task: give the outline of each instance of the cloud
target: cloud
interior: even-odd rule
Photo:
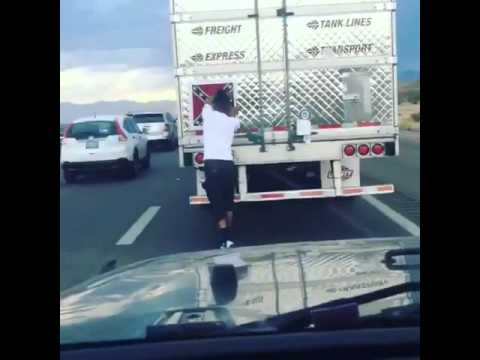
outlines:
[[[172,52],[170,23],[168,18],[169,8],[169,0],[60,0],[60,49],[61,101],[80,103],[102,101],[130,100],[144,102],[152,100],[171,100],[175,98],[173,75]],[[400,68],[415,69],[419,68],[419,0],[400,0],[398,4],[398,47]]]
[[[163,52],[159,49],[147,48],[136,48],[132,49],[98,50],[90,50],[82,49],[70,51],[60,51],[60,70],[64,70],[77,67],[91,67],[101,65],[124,65],[130,68],[141,68],[155,66],[161,66],[165,64],[165,52]]]
[[[169,2],[164,0],[60,0],[60,46],[63,51],[69,51],[81,49],[103,49],[144,48],[157,48],[170,53],[170,41]],[[171,64],[171,57],[163,64],[167,65]]]
[[[160,67],[137,68],[133,69],[121,64],[115,65],[99,65],[91,67],[77,67],[64,70],[60,72],[60,101],[81,104],[103,101],[110,101],[129,100],[139,102],[161,101],[163,100],[174,101],[176,97],[174,78],[172,68]]]
[[[95,14],[102,16],[101,15],[107,14],[134,1],[132,0],[69,0],[71,3],[74,9],[82,11],[91,11]]]

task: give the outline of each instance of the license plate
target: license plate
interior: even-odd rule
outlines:
[[[88,140],[86,143],[86,149],[97,149],[99,148],[99,144],[98,140]]]

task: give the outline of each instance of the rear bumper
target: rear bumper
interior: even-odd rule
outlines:
[[[100,171],[115,170],[125,168],[129,163],[128,159],[124,158],[119,159],[104,161],[80,162],[66,162],[62,163],[62,171],[83,172],[93,172]]]
[[[241,202],[275,201],[297,199],[316,198],[347,197],[381,194],[394,193],[394,186],[390,184],[388,185],[380,185],[360,187],[344,187],[339,194],[333,189],[315,189],[288,191],[279,191],[259,193],[248,193],[241,196],[237,194],[234,200],[236,203]],[[190,205],[199,205],[208,204],[209,202],[207,196],[190,196]]]
[[[169,140],[170,137],[168,133],[163,133],[159,134],[147,134],[147,138],[149,142],[160,142]]]

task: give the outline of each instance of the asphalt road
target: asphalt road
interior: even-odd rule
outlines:
[[[152,155],[152,168],[134,180],[120,180],[109,176],[86,178],[75,184],[66,184],[60,179],[60,234],[61,238],[60,261],[60,285],[62,290],[72,286],[93,276],[111,261],[115,261],[117,266],[160,255],[217,248],[213,222],[207,208],[189,206],[188,196],[194,193],[194,174],[191,168],[178,168],[177,152],[159,152]],[[400,236],[410,235],[406,228],[363,198],[349,199],[316,199],[258,203],[244,203],[237,205],[234,227],[235,239],[237,246],[289,242]],[[363,162],[362,184],[394,183],[397,188],[397,194],[375,197],[418,225],[420,200],[419,189],[419,139],[417,135],[405,134],[401,141],[401,155],[394,159],[376,159]],[[154,216],[131,245],[117,245],[117,243],[142,216],[146,212]]]

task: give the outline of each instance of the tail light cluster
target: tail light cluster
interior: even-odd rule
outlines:
[[[73,127],[73,123],[70,123],[65,129],[63,135],[63,137],[61,139],[61,143],[62,145],[66,145],[67,143],[67,139],[71,129]]]
[[[194,157],[194,160],[197,165],[203,165],[204,163],[204,154],[201,152],[197,153],[196,153]]]
[[[350,144],[344,145],[343,149],[343,153],[345,157],[352,157],[356,155],[359,157],[376,156],[381,156],[385,155],[385,144],[381,143],[377,143],[369,144],[364,143],[360,144]]]
[[[115,125],[116,133],[119,137],[119,141],[122,142],[126,142],[128,139],[126,135],[122,129],[118,121],[115,121]]]

